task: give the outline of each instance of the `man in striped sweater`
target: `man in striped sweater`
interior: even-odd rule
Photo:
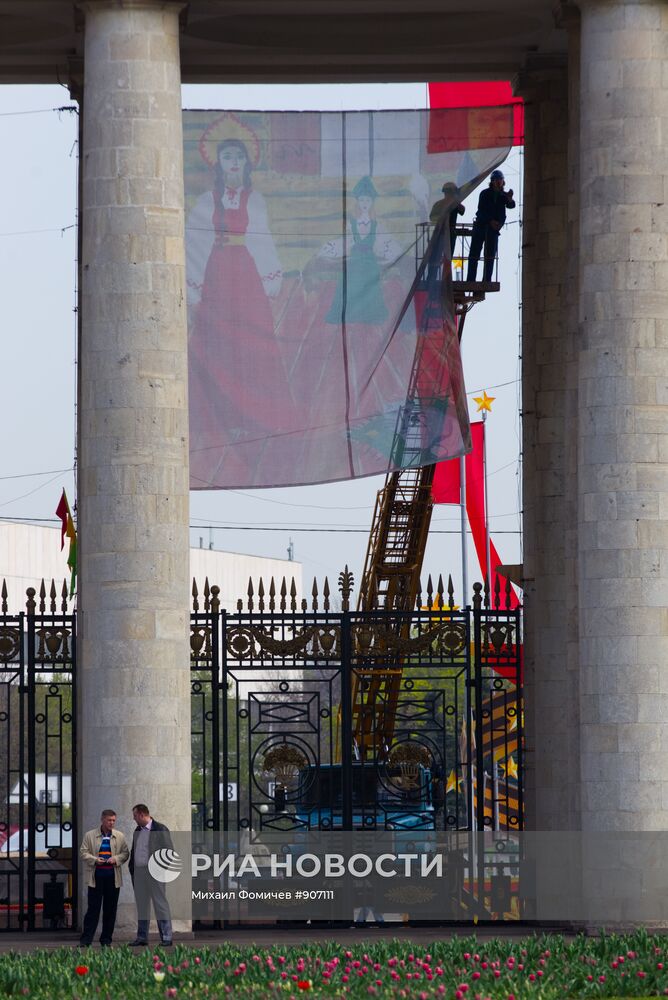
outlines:
[[[83,838],[79,854],[83,861],[88,892],[88,906],[84,919],[80,944],[85,947],[92,943],[102,909],[102,928],[100,939],[100,946],[111,945],[122,878],[122,865],[129,860],[129,849],[123,833],[115,829],[116,813],[111,809],[104,809],[101,815],[99,827],[88,831]]]

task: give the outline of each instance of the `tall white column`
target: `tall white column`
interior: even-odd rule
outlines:
[[[668,601],[668,406],[668,7],[663,0],[581,0],[581,197],[578,509],[582,824],[588,830],[665,830],[668,826]]]
[[[525,133],[523,248],[523,489],[525,637],[525,798],[527,830],[577,829],[578,819],[578,686],[576,592],[573,581],[576,545],[575,428],[577,409],[571,378],[575,352],[575,319],[567,304],[573,300],[573,243],[569,220],[569,161],[572,145],[568,71],[565,61],[536,58],[521,75],[518,90],[526,100]]]
[[[117,809],[119,829],[131,833],[131,805],[140,800],[173,830],[190,830],[190,709],[188,617],[188,429],[182,149],[178,15],[182,4],[155,0],[87,0],[80,5],[85,15],[85,41],[81,223],[83,227],[78,499],[80,546],[79,645],[79,810],[82,829],[96,825],[102,807]],[[128,890],[119,922],[129,925],[136,919]]]

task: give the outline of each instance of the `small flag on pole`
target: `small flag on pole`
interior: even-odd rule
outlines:
[[[56,516],[60,518],[61,522],[61,552],[64,546],[66,536],[69,540],[69,551],[67,560],[67,564],[71,571],[70,590],[70,599],[74,594],[76,585],[77,565],[77,535],[71,512],[64,488],[56,510]]]

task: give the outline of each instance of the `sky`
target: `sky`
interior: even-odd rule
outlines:
[[[77,119],[74,109],[66,88],[56,86],[1,86],[0,91],[0,188],[4,193],[0,221],[0,325],[3,347],[3,461],[0,470],[0,519],[33,519],[50,524],[63,487],[74,498],[76,334],[76,217]],[[289,547],[304,569],[304,582],[328,577],[332,588],[346,563],[359,581],[363,567],[376,492],[384,485],[384,476],[318,486],[246,491],[198,491],[191,494],[191,544],[286,559]],[[521,561],[520,420],[520,237],[522,156],[516,148],[503,166],[508,188],[514,188],[518,209],[510,214],[500,241],[500,291],[473,308],[466,321],[462,348],[469,413],[476,419],[474,398],[484,389],[496,398],[487,424],[488,484],[491,533],[503,562]],[[427,107],[426,83],[402,84],[183,86],[183,108],[290,110],[345,110]],[[459,507],[436,506],[422,577],[452,574],[457,601],[461,601],[461,545]],[[469,535],[469,582],[482,579]],[[465,204],[464,222],[473,220],[478,192],[474,192]]]

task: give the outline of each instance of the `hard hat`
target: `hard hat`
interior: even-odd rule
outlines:
[[[497,169],[493,170],[490,178],[493,182],[493,180],[505,180],[504,176],[501,170]]]

